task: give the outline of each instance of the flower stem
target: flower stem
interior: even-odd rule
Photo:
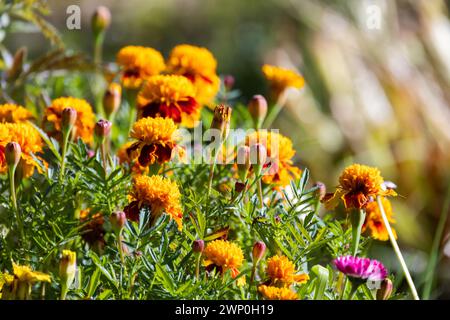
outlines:
[[[210,194],[212,188],[212,184],[214,173],[214,171],[219,151],[222,145],[222,144],[221,142],[217,150],[213,149],[212,152],[213,161],[210,167],[208,182],[208,189],[207,194],[209,198]]]
[[[359,209],[358,212],[353,212],[351,213],[352,233],[352,238],[351,251],[353,256],[356,256],[358,252],[359,242],[360,242],[361,230],[364,223],[366,214],[364,209]]]
[[[377,195],[377,202],[384,224],[389,236],[390,241],[400,263],[405,274],[406,279],[410,288],[412,294],[415,300],[420,300],[418,294],[411,276],[408,269],[401,252],[399,247],[395,239],[395,237],[391,228],[381,201],[381,197]]]
[[[20,212],[18,208],[16,194],[15,181],[14,177],[16,169],[16,167],[13,167],[9,166],[8,168],[8,172],[10,187],[10,192],[11,200],[16,217],[20,235],[22,239],[24,239],[24,235],[22,218]]]
[[[259,178],[257,184],[257,188],[259,201],[260,205],[260,209],[263,209],[264,207],[263,196],[262,187],[261,178]]]
[[[117,245],[120,256],[121,262],[123,266],[124,264],[124,256],[122,244],[122,239],[121,232],[120,230],[117,234]]]
[[[63,141],[62,152],[60,169],[60,173],[59,178],[60,182],[62,182],[64,177],[65,165],[66,155],[68,146],[68,142],[71,131],[72,130],[63,130]]]
[[[196,259],[196,264],[195,275],[196,279],[199,279],[200,267],[201,257],[201,253],[198,253]]]
[[[282,109],[282,105],[278,104],[280,103],[275,103],[271,109],[269,111],[264,122],[264,127],[266,128],[270,128],[270,127],[273,123]]]
[[[66,298],[66,297],[68,290],[67,285],[66,283],[62,283],[61,287],[60,300],[65,300]]]

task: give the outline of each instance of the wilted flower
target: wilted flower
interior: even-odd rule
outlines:
[[[215,240],[210,242],[205,249],[204,254],[205,258],[204,265],[210,268],[216,268],[216,270],[223,274],[229,270],[231,271],[231,275],[234,279],[239,273],[239,269],[243,262],[244,258],[242,250],[239,246],[232,242],[225,240]]]
[[[353,280],[360,280],[381,281],[385,279],[387,275],[387,271],[383,264],[376,260],[372,260],[368,258],[362,258],[351,256],[343,256],[336,258],[333,262],[337,269],[346,275]]]

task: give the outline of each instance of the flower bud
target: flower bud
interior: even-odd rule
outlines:
[[[70,287],[75,277],[76,269],[76,253],[70,250],[63,250],[61,260],[60,258],[59,271],[59,275],[62,281],[66,286],[66,289]]]
[[[254,244],[252,252],[253,260],[253,261],[255,264],[259,262],[265,253],[266,247],[265,243],[261,241],[258,241]]]
[[[92,28],[95,36],[97,36],[109,27],[111,20],[111,15],[110,11],[107,7],[103,6],[98,6],[92,17]]]
[[[192,247],[193,252],[198,253],[202,253],[204,249],[205,243],[204,245],[204,240],[198,239],[194,241]]]
[[[215,129],[220,130],[221,134],[221,138],[223,142],[227,137],[229,132],[231,116],[232,108],[228,106],[224,105],[217,105],[214,111],[214,116],[211,125],[211,129]]]
[[[5,156],[7,165],[13,169],[15,169],[21,158],[21,149],[20,145],[16,142],[10,142],[6,145],[5,150]]]
[[[126,214],[122,211],[117,211],[112,213],[109,219],[110,219],[110,221],[112,229],[115,233],[119,233],[122,230],[126,223]]]
[[[235,83],[235,78],[231,75],[225,75],[223,79],[224,86],[227,90],[231,90],[233,87]]]
[[[393,289],[393,284],[391,280],[387,278],[382,281],[380,289],[377,290],[376,297],[377,300],[388,300],[390,297],[392,293]]]
[[[314,186],[318,188],[316,191],[316,195],[318,195],[320,201],[325,197],[326,193],[326,187],[324,183],[320,182],[316,182]]]
[[[237,162],[239,178],[242,182],[245,182],[247,178],[248,172],[250,168],[251,165],[250,160],[250,149],[249,147],[244,145],[238,148],[237,157]]]
[[[103,106],[105,113],[108,118],[119,109],[121,102],[121,95],[122,91],[121,86],[117,83],[111,83],[105,93],[103,99]]]
[[[262,122],[265,118],[267,114],[268,108],[267,102],[265,98],[261,95],[254,95],[250,101],[248,105],[248,110],[258,128]]]
[[[111,130],[112,124],[110,121],[101,119],[96,124],[94,129],[96,136],[102,139],[108,136],[109,136]]]
[[[62,115],[62,121],[61,119],[62,128],[64,131],[69,132],[73,127],[76,121],[77,117],[77,111],[74,109],[69,107],[64,109],[63,108]]]
[[[12,64],[10,68],[7,72],[7,79],[10,81],[17,79],[20,74],[22,73],[23,69],[24,62],[26,58],[27,52],[27,47],[23,47],[19,49],[15,53]]]

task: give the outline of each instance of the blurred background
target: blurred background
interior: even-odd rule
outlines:
[[[134,44],[155,47],[166,56],[175,44],[186,43],[208,47],[217,58],[219,74],[232,74],[241,93],[239,101],[246,103],[253,94],[269,94],[261,72],[261,64],[269,63],[297,70],[306,78],[304,90],[290,92],[286,106],[273,126],[292,139],[297,150],[296,165],[310,168],[313,181],[322,181],[333,191],[340,173],[346,165],[357,162],[379,167],[386,180],[395,181],[401,196],[393,200],[394,211],[399,242],[421,293],[428,282],[430,255],[439,220],[443,226],[448,213],[444,206],[450,179],[450,1],[430,0],[345,0],[340,1],[298,0],[150,0],[104,1],[49,0],[48,5],[52,12],[45,18],[58,29],[68,49],[91,55],[93,48],[90,17],[98,5],[108,6],[112,14],[112,23],[105,40],[104,59],[113,62],[117,51],[124,45]],[[435,239],[438,267],[430,298],[450,299],[450,235],[447,221],[442,239]],[[26,33],[19,30],[6,36],[2,44],[12,52],[23,45],[29,48],[29,57],[36,57],[48,51],[50,44],[40,33]],[[389,244],[380,242],[371,247],[373,257],[382,257],[389,269],[395,272],[399,267]],[[81,30],[69,30],[66,25],[67,7],[75,4],[81,8]]]

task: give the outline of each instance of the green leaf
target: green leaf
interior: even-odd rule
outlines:
[[[323,300],[323,297],[328,284],[329,273],[328,269],[320,265],[316,265],[311,268],[311,274],[316,279],[314,293],[314,300]]]

